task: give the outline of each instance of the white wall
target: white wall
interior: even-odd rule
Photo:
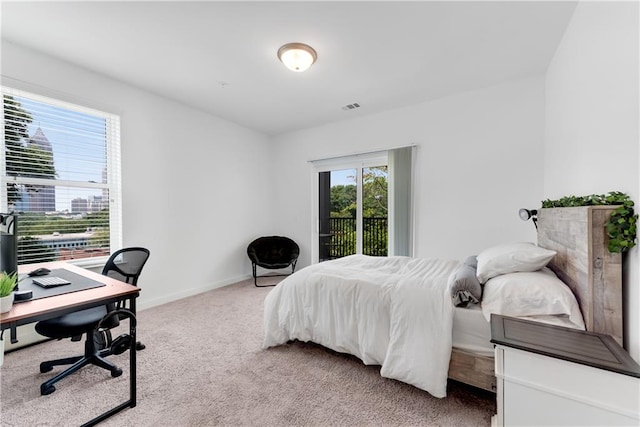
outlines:
[[[250,277],[250,264],[246,254],[247,243],[270,230],[270,160],[268,137],[216,117],[44,55],[4,42],[2,46],[2,75],[28,83],[23,86],[5,78],[2,83],[11,83],[18,88],[113,112],[121,116],[123,218],[124,246],[148,246],[151,255],[139,283],[143,290],[139,299],[139,307],[144,308]]]
[[[638,28],[639,14],[637,2],[582,2],[578,6],[546,74],[546,118],[544,172],[544,196],[553,199],[568,195],[583,195],[613,191],[624,191],[639,205],[639,109]],[[624,256],[625,316],[625,341],[632,357],[640,361],[640,282],[638,271],[640,253],[637,247]]]
[[[544,84],[541,76],[444,98],[436,101],[274,137],[273,160],[275,176],[275,232],[293,237],[301,246],[300,266],[309,264],[311,249],[311,168],[309,160],[415,144],[419,145],[416,166],[416,256],[460,259],[478,252],[487,246],[508,241],[535,241],[535,229],[532,223],[524,223],[517,216],[520,207],[538,207],[542,198],[543,180]]]

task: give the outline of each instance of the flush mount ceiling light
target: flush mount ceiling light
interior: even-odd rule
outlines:
[[[311,47],[302,43],[287,43],[278,50],[277,56],[284,65],[291,70],[297,72],[301,72],[306,70],[317,60],[317,52]]]

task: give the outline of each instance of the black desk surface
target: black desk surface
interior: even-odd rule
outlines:
[[[33,278],[27,276],[19,282],[18,287],[20,291],[31,290],[33,294],[32,298],[27,301],[80,291],[98,287],[105,286],[105,284],[88,278],[81,275],[65,269],[53,269],[48,275],[39,277],[59,277],[67,280],[72,283],[64,285],[49,288],[45,288],[33,283]],[[15,301],[16,304],[24,301]]]
[[[516,318],[491,314],[491,327],[492,343],[527,351],[555,358],[640,378],[640,366],[629,355],[611,336]]]

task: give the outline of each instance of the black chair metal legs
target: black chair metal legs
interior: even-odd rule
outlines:
[[[254,286],[259,287],[265,287],[276,286],[276,284],[262,285],[258,285],[257,281],[258,277],[266,277],[285,276],[289,274],[270,274],[263,276],[258,276],[257,273],[257,264],[253,263],[252,264],[252,270],[254,281]],[[295,268],[297,260],[296,260],[291,263],[291,269],[292,267],[291,274],[295,273]]]

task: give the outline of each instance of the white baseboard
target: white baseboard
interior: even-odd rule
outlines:
[[[192,288],[159,297],[149,300],[139,299],[137,303],[137,309],[142,310],[165,304],[171,302],[205,292],[249,279],[253,277],[250,273],[243,275],[206,285]]]

